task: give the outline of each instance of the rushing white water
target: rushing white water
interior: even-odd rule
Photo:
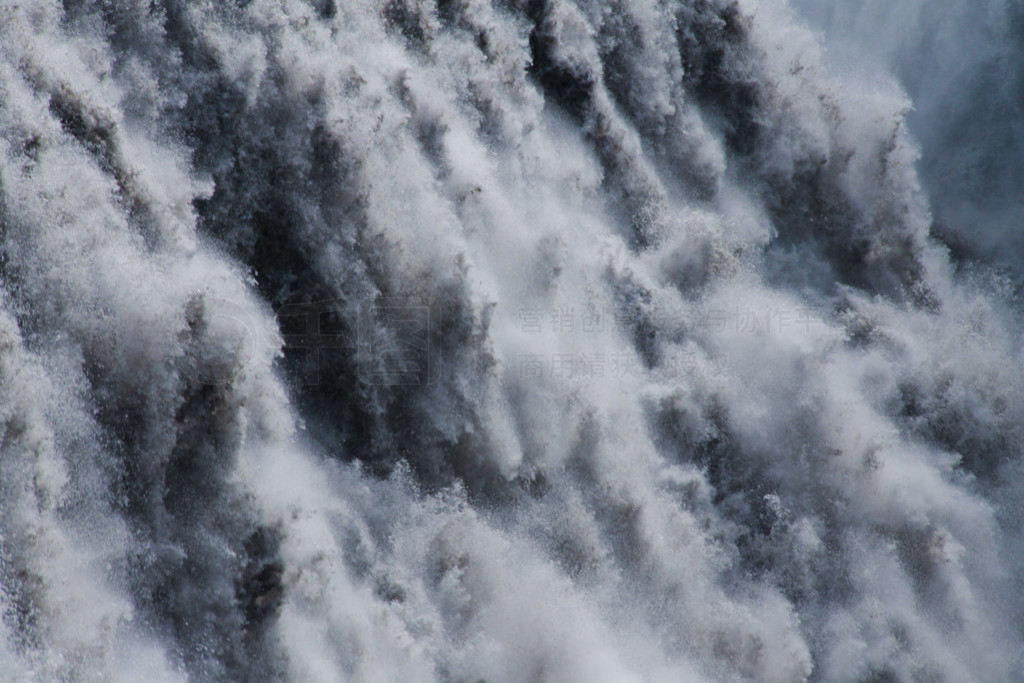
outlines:
[[[1024,66],[1019,57],[1024,41],[1024,7],[1014,2],[946,3],[939,9],[919,0],[890,1],[856,0],[837,2],[796,0],[807,17],[826,32],[833,57],[848,68],[891,68],[914,101],[914,109],[907,118],[912,132],[922,145],[921,175],[930,198],[935,218],[935,232],[953,247],[955,256],[984,257],[1020,272],[1024,215],[1024,136],[1020,133],[1024,110]]]
[[[1024,677],[1024,395],[1021,305],[1020,11],[997,3],[800,3],[805,19],[780,0],[202,0],[0,0],[0,677],[4,680],[586,681],[1013,680]]]

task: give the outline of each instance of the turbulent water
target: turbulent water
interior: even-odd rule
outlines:
[[[0,680],[409,681],[1006,681],[1024,678],[1024,97],[1024,13],[1011,2],[697,0],[0,0]]]

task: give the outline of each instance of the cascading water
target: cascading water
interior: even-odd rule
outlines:
[[[804,20],[782,0],[201,0],[0,0],[0,680],[588,681],[1013,680],[1024,676],[1024,431],[1019,182],[1019,10],[996,3],[929,10],[919,1],[806,3]],[[950,44],[966,89],[928,59]]]

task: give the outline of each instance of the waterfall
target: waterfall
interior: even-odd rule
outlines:
[[[1020,11],[1010,3],[734,0],[0,0],[0,679],[15,681],[695,681],[1012,680],[1024,676],[1024,361]]]

